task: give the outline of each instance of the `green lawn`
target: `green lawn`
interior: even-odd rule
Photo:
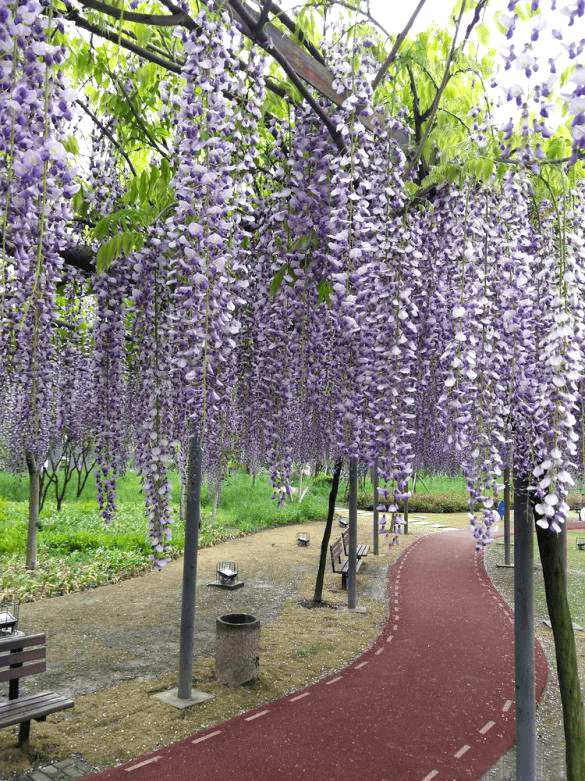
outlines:
[[[568,593],[573,621],[585,628],[585,551],[577,550],[576,541],[578,537],[585,538],[585,523],[582,530],[567,530],[567,561],[569,574],[568,583]],[[548,617],[544,585],[541,574],[537,573],[534,580],[535,608],[536,614],[541,621]],[[496,543],[489,547],[487,554],[492,562],[503,562],[504,558],[503,540],[499,539]],[[506,590],[508,598],[513,599],[513,570],[509,570],[509,576]],[[535,565],[538,565],[540,561],[536,534],[533,539]],[[513,560],[513,547],[511,555]]]
[[[0,473],[0,598],[9,599],[14,596],[23,601],[65,593],[132,576],[151,567],[149,559],[150,550],[146,533],[147,526],[139,477],[131,471],[120,480],[117,496],[118,511],[112,524],[106,527],[97,508],[94,483],[88,485],[79,499],[70,493],[59,513],[53,500],[48,500],[43,508],[38,536],[38,568],[32,573],[25,566],[28,514],[28,478]],[[200,544],[202,548],[227,538],[276,525],[309,521],[326,517],[329,482],[325,479],[303,480],[303,488],[309,488],[301,503],[293,499],[279,508],[271,498],[272,490],[267,474],[259,474],[254,482],[247,473],[239,472],[227,478],[222,488],[220,502],[214,519],[206,485],[202,490]],[[180,486],[177,474],[172,474],[173,555],[179,555],[183,549],[184,526],[179,517]]]
[[[49,497],[41,514],[41,526],[38,536],[38,568],[33,573],[25,569],[28,509],[28,476],[0,473],[0,598],[17,597],[23,601],[70,592],[135,575],[151,567],[146,520],[139,476],[132,471],[119,480],[117,495],[118,514],[110,526],[105,526],[97,508],[95,486],[92,477],[78,499],[70,489],[61,511],[57,513],[55,501]],[[297,501],[298,492],[280,508],[272,498],[272,487],[265,471],[255,478],[240,470],[230,473],[222,485],[220,502],[214,515],[207,485],[202,488],[200,546],[205,547],[227,538],[278,525],[326,519],[331,479],[322,474],[315,479],[304,476],[301,484],[302,502]],[[422,474],[409,504],[412,513],[464,513],[467,509],[464,478]],[[180,555],[183,547],[184,528],[179,516],[180,484],[177,472],[170,475],[174,527],[172,545],[174,556]],[[359,504],[363,509],[373,504],[371,482],[367,479],[360,485]],[[578,552],[573,541],[569,545],[569,567],[584,567],[585,552]],[[585,625],[585,595],[580,592],[581,607],[575,605],[581,622]],[[346,494],[346,481],[341,481],[338,499],[342,504]],[[466,515],[460,515],[461,523],[467,526]]]

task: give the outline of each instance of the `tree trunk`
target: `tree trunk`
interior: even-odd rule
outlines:
[[[29,476],[29,507],[28,530],[27,546],[26,565],[27,569],[34,570],[37,565],[37,532],[39,524],[39,516],[40,472],[37,460],[33,454],[27,452],[26,459]]]
[[[545,586],[547,605],[554,638],[559,686],[563,711],[563,720],[566,745],[566,765],[568,781],[583,781],[585,777],[585,728],[583,704],[579,680],[575,640],[570,609],[567,598],[567,574],[562,535],[537,526],[537,536]]]
[[[349,460],[349,474],[350,492],[349,496],[348,557],[347,584],[348,602],[348,609],[352,610],[356,608],[357,600],[357,557],[356,553],[357,543],[357,503],[358,481],[358,459],[352,456]]]
[[[321,551],[317,576],[313,600],[316,603],[322,603],[322,594],[325,570],[327,561],[328,549],[333,521],[338,490],[343,463],[341,458],[336,461],[329,495],[328,514],[321,545]]]

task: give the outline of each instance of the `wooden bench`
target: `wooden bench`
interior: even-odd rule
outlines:
[[[334,543],[329,545],[332,568],[333,572],[342,575],[342,588],[347,589],[347,575],[349,563],[349,559],[342,559],[343,551],[343,546],[342,539],[338,538]],[[358,558],[356,562],[356,575],[359,570],[363,560]]]
[[[576,541],[576,545],[577,549],[581,550],[585,550],[585,538],[577,538]]]
[[[27,745],[29,737],[31,720],[44,721],[49,714],[73,707],[75,701],[58,693],[47,691],[19,697],[19,678],[46,671],[46,637],[45,632],[31,635],[8,635],[0,638],[0,682],[9,682],[9,699],[0,701],[0,728],[20,724],[18,746],[23,747]]]
[[[356,544],[356,554],[359,560],[363,557],[368,555],[369,551],[369,544]],[[342,539],[345,556],[349,556],[349,530],[345,530],[342,534]]]

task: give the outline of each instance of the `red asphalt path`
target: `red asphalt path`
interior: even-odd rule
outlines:
[[[456,531],[423,536],[409,546],[388,573],[389,624],[364,655],[329,678],[307,688],[233,718],[147,756],[91,777],[93,781],[296,781],[303,779],[321,781],[458,781],[481,778],[514,743],[514,666],[512,613],[485,573],[482,556],[474,552],[474,541],[469,533]],[[539,700],[546,681],[547,667],[542,648],[536,643],[537,695]]]

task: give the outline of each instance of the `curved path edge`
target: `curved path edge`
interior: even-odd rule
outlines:
[[[123,779],[188,781],[280,781],[304,779],[343,781],[449,781],[481,778],[515,742],[513,614],[485,571],[482,555],[474,552],[474,541],[468,532],[438,532],[413,541],[386,574],[391,609],[387,626],[362,656],[332,675],[308,687],[230,719],[124,765],[87,777],[97,781],[119,781]],[[535,643],[537,699],[543,694],[548,668],[540,643]]]

